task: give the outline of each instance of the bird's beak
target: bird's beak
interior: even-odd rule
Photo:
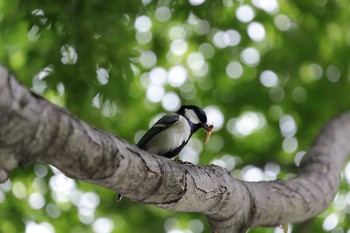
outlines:
[[[206,131],[204,137],[204,143],[207,143],[209,139],[214,127],[213,125],[209,125],[209,127],[206,123],[202,125],[203,127]]]

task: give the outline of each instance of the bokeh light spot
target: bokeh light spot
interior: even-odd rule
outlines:
[[[167,76],[167,72],[164,68],[160,67],[155,67],[150,71],[149,76],[151,83],[157,85],[163,85],[165,83]]]
[[[49,203],[46,207],[46,209],[45,207],[47,213],[49,217],[53,218],[57,218],[59,217],[61,212],[59,208],[57,207],[58,206],[52,203]]]
[[[53,199],[57,202],[61,202],[61,203],[69,201],[71,193],[75,190],[76,190],[76,185],[75,180],[72,179],[59,172],[58,173],[50,178],[49,185],[53,193],[52,194]]]
[[[263,180],[264,176],[264,175],[263,171],[260,168],[252,166],[248,166],[244,168],[243,167],[242,173],[242,177],[244,181],[254,182]]]
[[[301,66],[299,70],[299,74],[301,78],[304,82],[310,82],[321,79],[322,75],[323,75],[323,71],[322,67],[318,64],[313,63],[311,64],[306,64]]]
[[[142,44],[146,44],[150,42],[151,42],[151,41],[153,37],[152,33],[149,31],[144,32],[138,31],[137,30],[135,37],[138,42],[138,43]]]
[[[194,31],[199,35],[204,35],[208,33],[210,29],[210,25],[208,21],[204,20],[198,20],[196,24],[194,26]]]
[[[22,182],[14,182],[13,186],[12,187],[12,192],[15,197],[19,199],[22,199],[26,197],[27,196],[27,192],[26,188]]]
[[[9,179],[4,183],[0,183],[0,189],[4,191],[5,192],[9,192],[12,188],[12,184],[11,179]]]
[[[108,99],[103,103],[103,104],[101,108],[101,112],[103,116],[107,117],[111,117],[115,115],[117,111],[117,108],[116,103]]]
[[[174,40],[178,39],[182,39],[184,40],[187,34],[185,28],[183,26],[177,25],[172,27],[171,27],[168,34],[169,34],[170,39]]]
[[[263,25],[261,23],[257,22],[253,22],[249,24],[247,30],[249,36],[253,41],[257,41],[258,42],[264,40],[266,35],[265,29]]]
[[[106,85],[108,82],[109,78],[109,74],[107,69],[103,68],[99,68],[96,70],[97,78],[98,82],[102,85]]]
[[[45,194],[48,190],[47,181],[46,183],[45,179],[38,177],[37,177],[33,180],[32,185],[32,186],[34,189],[35,190],[42,194]]]
[[[260,61],[260,53],[254,48],[247,48],[243,50],[241,54],[241,59],[245,64],[249,66],[254,67],[258,65]]]
[[[223,114],[218,107],[214,106],[208,106],[203,109],[207,115],[207,117],[209,124],[213,124],[214,126],[214,130],[219,130],[222,128],[224,121],[224,116]]]
[[[160,7],[158,7],[155,12],[155,16],[158,21],[163,22],[168,21],[171,17],[171,12],[169,8],[164,6]]]
[[[235,158],[232,155],[226,154],[224,155],[218,159],[215,159],[209,163],[212,164],[223,167],[224,168],[229,172],[230,172],[235,168],[236,164],[237,163]]]
[[[199,46],[199,50],[203,55],[206,59],[209,59],[213,57],[215,53],[215,49],[214,48],[211,44],[207,43],[204,43]]]
[[[226,67],[226,72],[229,77],[233,79],[236,79],[242,76],[243,72],[243,68],[240,62],[236,61],[231,61]]]
[[[27,37],[28,35],[28,40],[33,42],[39,39],[40,35],[40,29],[37,25],[33,25],[29,31],[28,30]]]
[[[255,16],[255,12],[253,10],[251,6],[247,5],[240,5],[236,11],[236,16],[238,20],[244,23],[250,22]]]
[[[67,64],[71,65],[76,63],[78,59],[78,55],[74,48],[73,47],[68,45],[65,45],[61,47],[61,61],[63,64]]]
[[[180,106],[181,102],[179,97],[176,93],[172,92],[167,92],[162,99],[162,106],[165,110],[169,111],[173,111],[177,110]]]
[[[334,213],[329,215],[324,219],[322,226],[325,231],[330,231],[332,230],[338,225],[339,221],[339,217]]]
[[[48,170],[47,166],[46,166],[42,164],[35,164],[34,167],[34,172],[37,177],[44,177],[48,174]]]
[[[166,220],[164,224],[164,229],[168,232],[175,229],[179,227],[179,221],[175,218],[170,218]]]
[[[91,209],[93,210],[97,208],[100,202],[100,198],[99,197],[96,193],[92,192],[85,192],[87,193],[83,193],[79,194],[75,204],[80,208],[84,208]]]
[[[213,42],[216,47],[219,48],[225,48],[227,46],[228,42],[228,38],[225,38],[225,35],[223,31],[219,31],[217,32],[216,32],[213,38]]]
[[[149,101],[152,102],[157,103],[155,102],[160,102],[162,99],[165,91],[163,86],[159,85],[156,85],[152,84],[147,87],[146,96]]]
[[[194,220],[189,221],[188,226],[189,230],[193,233],[199,233],[203,232],[204,228],[204,227],[203,223],[199,220],[198,219],[194,219]]]
[[[176,39],[175,41],[174,39],[170,46],[170,50],[174,55],[181,56],[185,54],[187,52],[188,48],[188,43],[185,41],[181,39]]]
[[[95,216],[94,215],[94,210],[85,208],[79,208],[78,215],[80,221],[85,224],[91,224],[94,220]]]
[[[167,80],[170,85],[174,87],[178,87],[182,86],[185,82],[187,78],[187,73],[186,69],[182,66],[180,65],[176,65],[178,66],[173,66],[169,71],[168,73]]]
[[[260,82],[266,87],[273,87],[277,86],[279,81],[278,77],[275,72],[274,72],[270,70],[264,70],[260,75]]]
[[[231,29],[229,30],[227,30],[224,35],[227,39],[227,45],[233,47],[231,46],[235,46],[239,44],[241,40],[241,36],[239,32],[235,30]]]
[[[277,15],[274,19],[274,23],[277,28],[281,31],[286,31],[290,29],[292,25],[291,21],[290,20],[286,15],[280,14],[281,15]]]
[[[331,65],[327,67],[326,72],[328,78],[331,82],[335,82],[339,81],[341,74],[340,69],[334,65]]]
[[[45,203],[45,199],[42,194],[38,192],[36,192],[32,193],[29,197],[29,205],[30,205],[32,209],[40,209],[44,207]]]
[[[284,137],[290,137],[294,136],[297,131],[297,127],[293,117],[289,115],[284,115],[280,120],[279,124],[281,132]]]
[[[43,223],[38,224],[32,221],[28,221],[27,223],[26,221],[25,232],[26,233],[55,233],[55,231],[52,225],[46,222],[41,222]]]
[[[93,97],[92,101],[91,106],[98,109],[101,107],[102,96],[98,93],[97,95]]]
[[[187,63],[191,70],[195,71],[199,70],[203,68],[205,64],[205,61],[203,55],[199,52],[192,52],[188,57],[187,59]]]
[[[350,161],[348,162],[347,163],[345,167],[344,172],[344,174],[347,182],[350,186]],[[349,204],[350,206],[350,203]]]
[[[243,113],[240,117],[236,118],[232,118],[228,121],[227,125],[227,129],[230,133],[240,137],[244,137],[247,136],[251,134],[255,131],[260,129],[264,127],[266,123],[265,117],[260,113],[248,111]]]
[[[197,6],[202,4],[206,1],[204,0],[189,0],[189,3],[194,6]]]
[[[141,32],[145,32],[149,31],[152,27],[152,23],[151,19],[147,16],[145,15],[141,15],[136,18],[134,26],[136,30]]]
[[[302,160],[306,153],[305,151],[301,151],[297,152],[294,158],[294,162],[296,166],[300,166],[300,164]]]
[[[141,1],[143,5],[147,5],[151,3],[153,1],[151,0],[141,0]]]
[[[296,151],[298,147],[298,142],[296,138],[294,137],[287,137],[289,138],[285,138],[282,144],[282,147],[284,151],[288,153],[292,153]]]
[[[150,68],[156,65],[157,61],[157,58],[154,52],[149,50],[147,51],[145,51],[141,53],[140,57],[140,61],[143,67],[148,68]]]
[[[275,177],[280,173],[281,169],[281,167],[276,163],[271,162],[267,163],[264,167],[265,174],[271,177]]]
[[[216,47],[219,48],[224,48],[230,46],[235,46],[239,44],[241,40],[241,37],[238,31],[230,29],[232,30],[224,31],[218,31],[214,34],[213,38],[213,42]]]
[[[263,10],[267,12],[268,13],[272,14],[277,12],[279,8],[279,6],[277,0],[252,0],[252,2],[254,6]]]
[[[92,225],[92,228],[95,233],[109,233],[113,231],[114,227],[114,225],[113,221],[109,218],[103,217],[105,218],[99,218],[94,221]]]

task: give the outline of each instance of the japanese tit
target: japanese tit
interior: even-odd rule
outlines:
[[[212,129],[212,126],[208,126],[207,121],[207,117],[204,111],[198,107],[193,105],[183,105],[176,113],[168,114],[164,116],[153,125],[145,134],[140,140],[137,144],[138,147],[151,153],[163,156],[170,158],[176,157],[188,142],[191,137],[198,129],[203,128],[210,133]]]
[[[177,156],[187,143],[193,134],[200,128],[204,128],[206,131],[204,142],[207,142],[213,129],[213,126],[207,124],[207,117],[204,111],[198,107],[193,105],[184,105],[175,113],[165,115],[150,128],[140,140],[137,144],[138,147],[151,153],[171,158]],[[120,194],[116,197],[118,202],[123,198]]]

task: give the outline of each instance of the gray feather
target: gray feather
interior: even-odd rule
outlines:
[[[179,120],[180,116],[177,114],[168,114],[164,116],[153,125],[150,130],[148,130],[145,134],[140,140],[137,144],[138,147],[142,149],[143,149],[147,142],[153,137],[160,132],[166,129],[172,125],[177,121]]]

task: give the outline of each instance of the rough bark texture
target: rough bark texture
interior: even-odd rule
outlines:
[[[0,181],[4,182],[14,167],[31,163],[41,162],[53,165],[72,178],[83,180],[106,187],[136,201],[175,211],[202,213],[206,215],[212,227],[212,232],[222,233],[243,232],[252,226],[270,226],[304,221],[315,216],[328,207],[337,192],[340,180],[340,173],[350,151],[348,140],[350,136],[350,112],[330,121],[322,130],[304,159],[299,176],[288,181],[252,182],[245,182],[235,179],[222,168],[215,166],[203,166],[175,161],[145,152],[117,137],[88,125],[62,109],[35,95],[18,83],[14,76],[5,69],[0,67]]]

